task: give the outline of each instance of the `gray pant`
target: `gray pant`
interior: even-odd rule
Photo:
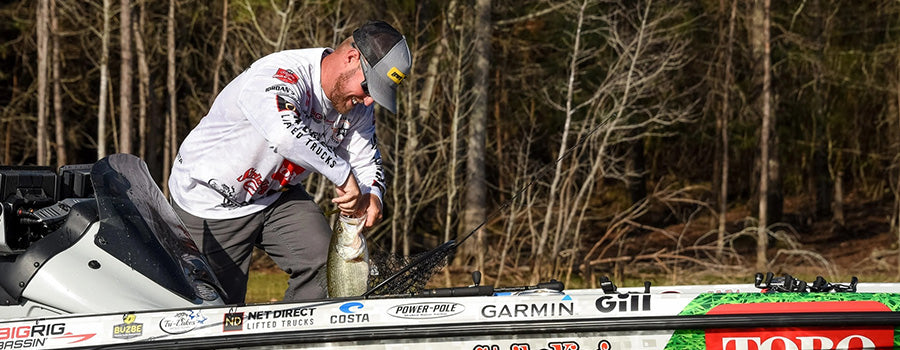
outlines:
[[[244,302],[252,250],[256,246],[266,251],[276,264],[290,276],[284,296],[284,301],[292,301],[324,298],[326,294],[324,287],[324,276],[317,277],[325,264],[332,231],[321,209],[301,186],[296,186],[281,195],[279,199],[261,212],[233,219],[205,219],[191,215],[173,203],[176,212],[185,224],[194,241],[207,260],[226,292],[225,302],[231,304]]]

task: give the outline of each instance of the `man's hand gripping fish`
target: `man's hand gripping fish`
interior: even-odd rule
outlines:
[[[369,272],[369,257],[365,237],[362,232],[365,222],[365,216],[358,218],[352,218],[341,215],[334,227],[330,243],[327,262],[327,284],[328,296],[332,298],[341,297],[359,296],[367,292],[367,283]]]

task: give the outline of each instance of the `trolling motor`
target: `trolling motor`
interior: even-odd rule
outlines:
[[[811,284],[793,277],[787,274],[776,278],[772,272],[766,272],[765,278],[762,273],[756,273],[754,285],[764,293],[805,292],[819,292],[823,293],[832,292],[839,292],[837,293],[848,292],[852,293],[857,291],[858,278],[853,276],[849,284],[828,283],[822,276],[817,276],[815,280]]]

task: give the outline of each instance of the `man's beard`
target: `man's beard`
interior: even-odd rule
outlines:
[[[348,102],[351,101],[352,97],[348,96],[346,87],[351,78],[355,73],[355,71],[343,72],[338,78],[331,92],[331,99],[334,109],[341,114],[345,114],[352,110],[356,105],[348,105]]]

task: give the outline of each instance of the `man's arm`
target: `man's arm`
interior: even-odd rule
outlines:
[[[369,107],[361,111],[363,114],[349,130],[342,146],[347,153],[347,158],[353,168],[353,173],[357,178],[361,194],[362,195],[359,202],[360,210],[364,212],[367,217],[365,227],[372,227],[381,220],[383,207],[382,199],[385,189],[384,173],[382,165],[382,158],[377,146],[377,139],[375,135],[373,108]]]
[[[335,190],[337,194],[337,197],[333,198],[332,202],[338,205],[342,215],[350,217],[360,217],[359,213],[360,209],[357,205],[361,204],[358,200],[360,197],[360,190],[352,170],[343,184],[336,186]]]
[[[350,171],[350,164],[325,145],[312,134],[306,120],[309,100],[308,94],[309,84],[302,81],[309,78],[273,65],[254,68],[254,75],[248,78],[253,79],[242,87],[238,100],[239,107],[250,122],[263,136],[269,143],[272,150],[288,160],[305,168],[313,170],[323,175],[335,184],[345,184]]]

